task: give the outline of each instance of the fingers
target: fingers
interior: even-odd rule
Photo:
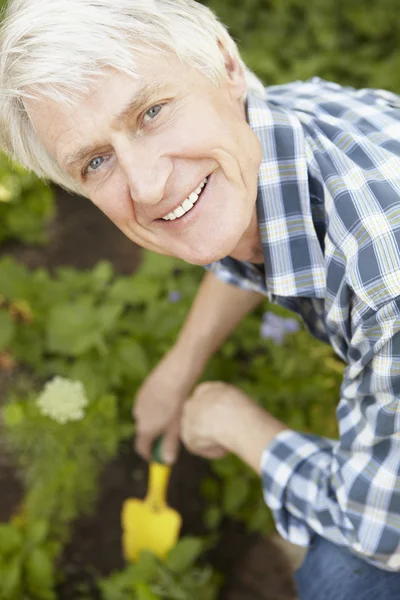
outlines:
[[[179,451],[180,437],[180,416],[175,418],[165,431],[162,444],[162,453],[163,459],[165,463],[171,465],[175,463],[177,459]]]
[[[134,449],[144,460],[149,461],[151,460],[151,456],[152,448],[157,437],[157,434],[151,433],[153,434],[145,434],[140,432],[136,434],[134,442]]]
[[[164,432],[160,431],[153,431],[150,433],[142,433],[138,430],[134,443],[134,449],[141,457],[147,461],[151,460],[153,447],[158,437],[162,434],[163,438],[161,447],[162,459],[166,464],[171,465],[176,462],[179,453],[180,435],[180,417],[176,417]]]

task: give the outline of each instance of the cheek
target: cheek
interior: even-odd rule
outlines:
[[[119,185],[112,182],[112,184],[102,186],[90,196],[91,201],[114,223],[120,228],[125,228],[127,224],[133,225],[136,221],[134,206],[126,186]]]
[[[135,210],[135,205],[132,201],[128,190],[126,186],[119,187],[113,183],[112,185],[102,187],[101,193],[93,195],[92,202],[117,226],[119,230],[133,242],[140,246],[154,251],[158,251],[158,244],[156,236],[150,231],[138,223]]]

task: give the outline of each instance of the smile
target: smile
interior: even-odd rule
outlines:
[[[192,209],[192,208],[197,201],[201,193],[207,182],[208,178],[205,178],[197,188],[185,199],[183,203],[163,217],[161,218],[164,220],[174,220],[181,217]]]

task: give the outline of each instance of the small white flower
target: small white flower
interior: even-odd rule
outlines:
[[[36,401],[38,407],[41,413],[46,416],[61,424],[82,419],[85,415],[85,408],[88,404],[88,401],[83,384],[78,381],[74,381],[58,376],[45,384],[44,389]]]

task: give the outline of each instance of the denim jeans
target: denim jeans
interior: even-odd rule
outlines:
[[[373,566],[352,554],[347,550],[337,546],[316,535],[302,564],[295,574],[299,600],[400,600],[400,572],[388,572]]]

